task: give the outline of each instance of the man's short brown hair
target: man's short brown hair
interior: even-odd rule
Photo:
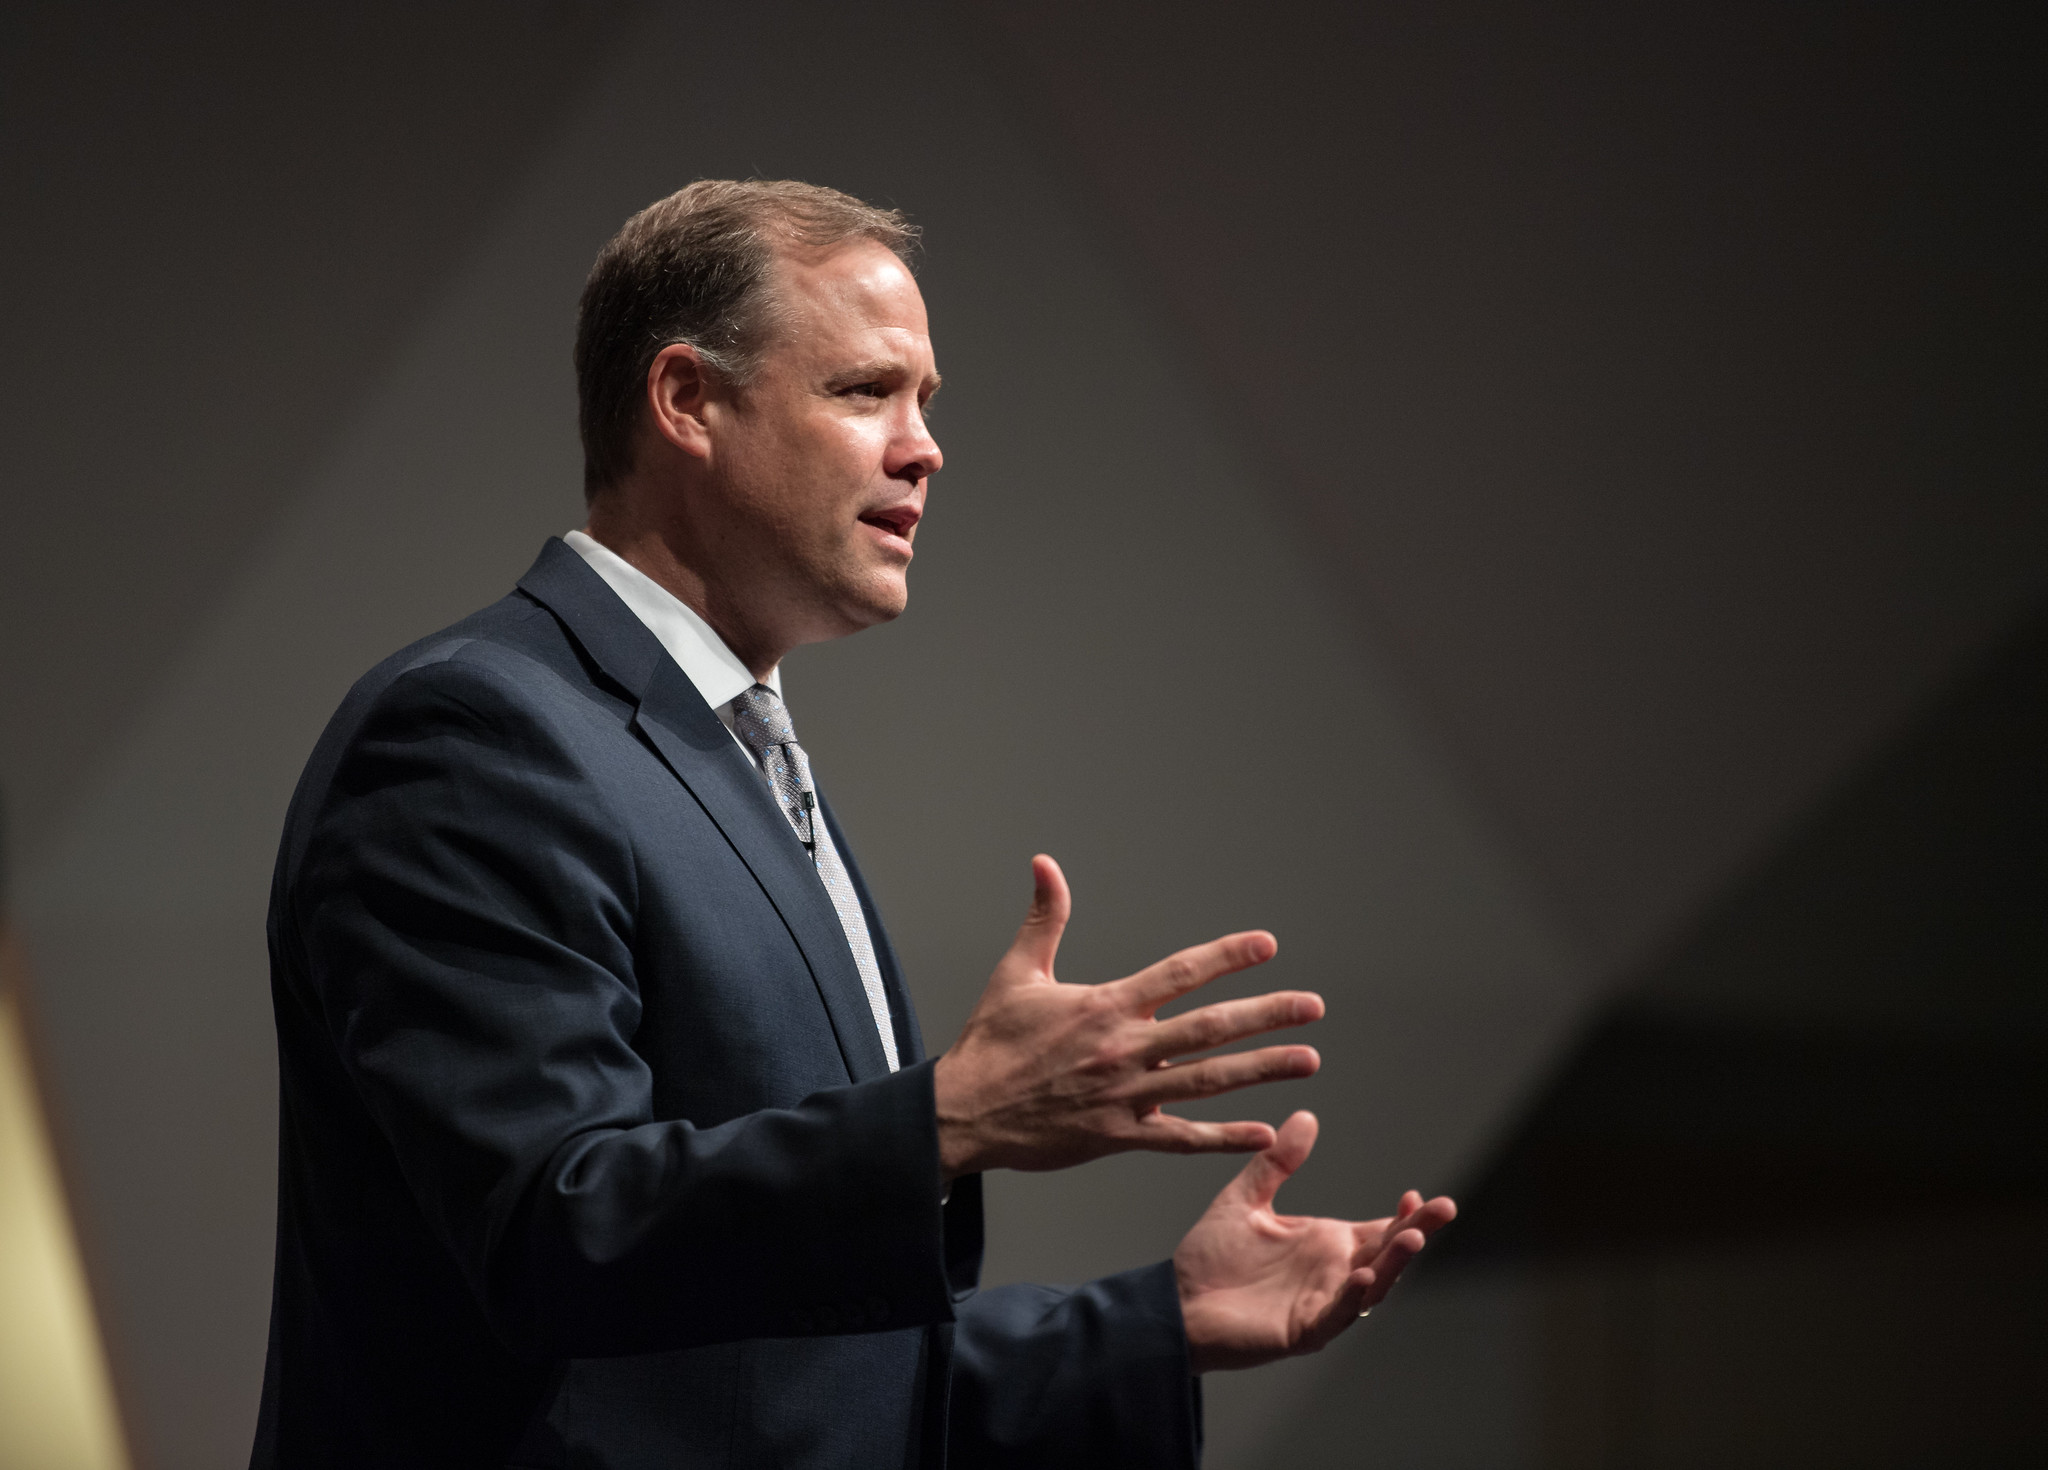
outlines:
[[[655,355],[670,345],[686,343],[730,382],[743,387],[756,371],[775,330],[775,304],[768,286],[768,267],[777,250],[819,251],[858,239],[874,239],[910,265],[919,232],[899,210],[876,208],[837,190],[795,181],[701,180],[635,214],[600,252],[581,296],[575,353],[586,499],[621,480],[632,467],[646,377]]]

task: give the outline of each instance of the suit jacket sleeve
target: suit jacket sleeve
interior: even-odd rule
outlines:
[[[746,1338],[884,1329],[951,1317],[929,1065],[708,1126],[653,1118],[650,1070],[631,1044],[641,1006],[632,957],[639,874],[626,826],[605,809],[571,714],[543,704],[489,660],[446,656],[400,675],[374,700],[304,819],[302,856],[287,881],[282,943],[341,1065],[386,1141],[428,1225],[452,1254],[497,1334],[516,1351],[537,1357],[606,1356]]]
[[[1199,1463],[1202,1437],[1199,1380],[1191,1375],[1173,1268],[1168,1262],[1068,1289],[1016,1284],[980,1292],[962,1304],[953,1334],[953,1385],[948,1439],[950,1463],[983,1468],[1059,1466],[1064,1470],[1193,1470]]]

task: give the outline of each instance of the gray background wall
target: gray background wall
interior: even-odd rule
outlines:
[[[1794,902],[1888,852],[1952,876],[1941,798],[1871,827],[1872,792],[1986,766],[1982,741],[1927,755],[1926,721],[1975,696],[1991,731],[2036,729],[1979,686],[2028,687],[2013,641],[2048,595],[2048,501],[2041,489],[2039,217],[2019,31],[1991,10],[1924,19],[1843,9],[1548,7],[1089,7],[574,5],[18,9],[3,36],[10,340],[0,467],[11,533],[0,547],[0,763],[44,1058],[137,1453],[160,1467],[230,1463],[247,1452],[267,1313],[274,1089],[260,922],[277,823],[304,754],[348,682],[385,652],[497,595],[580,510],[568,352],[576,289],[594,251],[630,210],[696,176],[804,176],[907,207],[925,227],[946,453],[903,621],[790,661],[791,702],[888,913],[933,1042],[956,1029],[1022,909],[1030,851],[1060,855],[1078,889],[1066,977],[1118,975],[1181,943],[1254,922],[1280,933],[1283,957],[1251,980],[1322,989],[1324,1074],[1258,1104],[1319,1109],[1324,1143],[1287,1198],[1299,1209],[1375,1213],[1405,1184],[1477,1191],[1467,1247],[1325,1358],[1210,1381],[1212,1463],[1575,1464],[1916,1461],[1881,1410],[1898,1355],[1810,1382],[1798,1366],[1862,1341],[1908,1287],[1871,1291],[1867,1261],[1912,1255],[1930,1229],[1903,1173],[1773,1234],[1767,1202],[1688,1234],[1685,1192],[1650,1178],[1678,1124],[1618,1150],[1570,1119],[1641,1114],[1653,1017],[1757,1021],[1767,1040],[1706,1053],[1703,1076],[1804,1074],[1768,1038],[1852,1019],[1906,1046],[1970,974],[1985,1002],[1942,1034],[2039,1036],[2038,843],[1961,843],[2006,904],[1910,920],[1964,940],[1898,972],[1875,1018],[1850,955],[1884,905]],[[994,1184],[993,1276],[1074,1279],[1165,1254],[1230,1165],[1130,1158]],[[1976,1264],[1953,1288],[2007,1364],[2042,1350],[1982,1283],[2016,1264],[2041,1171],[2011,1150]],[[1763,1320],[1795,1386],[1749,1413],[1700,1415],[1744,1394],[1698,1373]],[[1964,1373],[1950,1398],[1995,1454],[2039,1442],[2039,1426]],[[1902,1065],[1866,1059],[1813,1085],[1853,1110],[1858,1080]],[[1766,1140],[1816,1132],[1790,1103],[1751,1130]],[[1328,735],[1291,745],[1280,715],[1305,704]],[[1559,1180],[1601,1159],[1559,1224]],[[955,721],[936,741],[912,712],[937,699]],[[1738,1180],[1756,1141],[1714,1137]]]

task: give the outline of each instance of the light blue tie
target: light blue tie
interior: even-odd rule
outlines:
[[[744,744],[752,751],[778,803],[798,837],[810,853],[825,890],[837,914],[862,981],[891,1072],[900,1068],[888,1003],[869,931],[848,873],[820,813],[807,755],[796,740],[791,719],[782,699],[769,687],[757,683],[733,699],[734,725]]]

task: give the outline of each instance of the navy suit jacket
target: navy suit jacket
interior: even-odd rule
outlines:
[[[315,749],[288,813],[268,927],[281,1074],[279,1230],[271,1333],[254,1467],[297,1467],[1108,1466],[1185,1470],[1199,1460],[1200,1414],[1169,1264],[1080,1287],[976,1289],[981,1249],[980,1179],[961,1178],[942,1207],[931,1075],[895,956],[836,821],[889,992],[903,1070],[890,1074],[844,934],[808,857],[746,756],[654,637],[571,549],[552,540],[511,596],[386,661],[353,688]]]

